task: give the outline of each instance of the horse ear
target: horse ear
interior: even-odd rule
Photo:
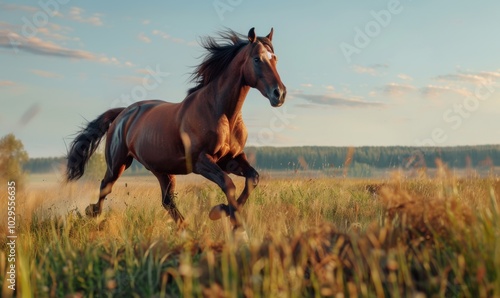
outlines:
[[[249,39],[250,43],[254,43],[256,41],[257,37],[255,33],[255,28],[253,27],[249,30],[248,35],[248,41]]]
[[[273,33],[273,29],[272,27],[270,32],[266,37],[271,41],[272,41]]]

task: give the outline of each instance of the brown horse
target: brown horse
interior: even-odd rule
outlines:
[[[183,217],[178,210],[174,202],[175,174],[197,173],[214,182],[221,188],[227,197],[228,205],[222,204],[213,207],[208,216],[213,220],[218,219],[224,214],[230,216],[233,223],[238,226],[235,214],[245,203],[253,188],[257,186],[259,179],[258,173],[249,163],[243,150],[247,139],[247,131],[242,118],[241,109],[250,88],[256,88],[268,99],[273,107],[279,107],[285,102],[286,88],[282,82],[276,68],[277,58],[272,44],[273,30],[265,37],[257,37],[253,27],[249,32],[247,38],[232,31],[228,31],[220,34],[220,40],[208,37],[201,44],[208,52],[202,63],[197,67],[193,75],[193,80],[197,85],[188,91],[187,97],[181,103],[172,103],[156,100],[141,101],[124,108],[110,109],[88,124],[70,145],[66,175],[68,181],[79,179],[84,173],[86,163],[97,148],[102,137],[106,135],[105,154],[107,169],[101,184],[98,202],[87,207],[86,214],[94,217],[101,213],[103,200],[110,193],[115,182],[135,158],[157,177],[161,187],[163,206],[178,224],[183,222]],[[237,200],[235,194],[235,185],[228,175],[231,173],[246,178],[246,185]]]

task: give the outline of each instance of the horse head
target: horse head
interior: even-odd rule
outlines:
[[[244,64],[243,71],[244,80],[250,87],[258,89],[264,97],[268,98],[272,107],[279,107],[284,103],[286,95],[286,88],[279,75],[277,69],[277,64],[278,60],[272,44],[273,28],[267,36],[263,37],[258,37],[255,32],[255,28],[251,28],[248,33],[248,38],[249,44],[246,48],[246,52],[247,58]]]

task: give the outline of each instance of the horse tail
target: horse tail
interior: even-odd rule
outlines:
[[[106,133],[110,125],[114,120],[125,108],[117,108],[106,111],[94,120],[88,123],[87,127],[84,128],[73,141],[70,146],[67,156],[67,160],[66,177],[67,181],[77,180],[83,176],[87,162],[98,147],[102,138]]]

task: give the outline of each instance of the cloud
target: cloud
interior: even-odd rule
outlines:
[[[309,83],[304,83],[299,86],[310,88],[313,87],[313,84]]]
[[[380,69],[385,69],[389,68],[389,65],[384,63],[378,63],[370,65],[371,68]]]
[[[37,7],[24,5],[12,4],[0,4],[1,9],[5,11],[18,11],[29,12],[33,13],[39,10]]]
[[[155,36],[157,36],[175,43],[182,44],[189,46],[196,46],[199,44],[195,41],[186,41],[185,39],[172,36],[169,34],[157,29],[151,31],[151,33]]]
[[[301,98],[313,104],[331,106],[354,107],[381,107],[386,105],[380,102],[376,102],[366,101],[356,98],[348,98],[341,95],[327,94],[323,95],[313,94],[307,94],[299,93],[294,95],[299,98]],[[298,106],[306,107],[306,105],[302,104],[298,104]]]
[[[477,85],[482,84],[489,84],[500,79],[500,71],[481,71],[479,72],[469,72],[465,73],[461,72],[457,73],[441,75],[437,76],[435,79],[439,81],[469,83]]]
[[[47,71],[36,69],[31,69],[30,71],[31,73],[40,77],[47,78],[62,78],[63,76],[59,74]]]
[[[481,77],[488,80],[492,80],[491,81],[500,79],[500,71],[483,71],[478,73],[477,72],[477,76]]]
[[[169,39],[171,36],[168,34],[159,30],[154,30],[153,29],[152,34],[160,37],[165,39]]]
[[[441,95],[445,93],[450,93],[455,94],[466,97],[472,95],[472,94],[469,90],[462,88],[456,88],[449,86],[441,86],[429,85],[420,89],[421,94],[427,97],[436,97]]]
[[[369,66],[366,66],[354,65],[352,68],[354,72],[362,74],[368,74],[374,76],[378,75],[380,71],[380,70],[388,68],[388,65],[386,64],[373,64]]]
[[[135,74],[139,74],[137,75],[126,75],[115,77],[115,80],[119,81],[123,83],[137,85],[142,85],[147,78],[147,76],[151,76],[151,69],[145,68],[139,68],[134,70]]]
[[[68,16],[68,18],[72,20],[77,22],[90,24],[96,26],[102,26],[103,24],[101,17],[102,15],[98,13],[95,13],[90,16],[86,17],[83,16],[85,10],[79,7],[71,7]]]
[[[430,85],[421,89],[421,93],[425,96],[430,97],[435,97],[447,93],[451,93],[466,97],[474,95],[469,90],[474,87],[492,85],[498,83],[500,79],[500,70],[495,71],[490,71],[462,72],[440,75],[434,78],[436,81],[440,82],[440,86]],[[442,83],[445,86],[441,86]]]
[[[1,30],[4,30],[13,31],[18,29],[16,28],[20,28],[20,25],[17,25],[17,26],[6,22],[0,21],[0,26]]]
[[[69,36],[69,32],[73,29],[67,26],[63,26],[53,23],[48,23],[47,25],[40,27],[32,27],[33,30],[29,29],[27,33],[33,37],[36,37],[39,33],[48,39],[58,41],[80,41],[80,38],[74,37]],[[13,32],[9,34],[13,37],[14,32],[22,32],[22,25],[16,25],[0,21],[0,31]],[[27,36],[24,34],[18,34],[20,35]]]
[[[14,51],[22,51],[37,55],[57,57],[93,61],[106,64],[119,65],[123,64],[115,57],[108,57],[104,55],[99,55],[83,50],[70,49],[42,39],[37,37],[31,37],[27,38],[8,30],[0,30],[0,48],[12,49]],[[124,65],[129,66],[134,65],[128,60]]]
[[[117,58],[115,57],[100,56],[102,57],[98,58],[98,61],[105,64],[120,65],[122,65],[121,64]]]
[[[407,84],[390,83],[385,85],[382,89],[382,91],[386,94],[390,96],[400,96],[416,90],[414,86]]]
[[[151,39],[145,35],[145,34],[141,32],[138,36],[138,39],[143,42],[146,43],[150,43],[151,41]]]
[[[406,81],[411,81],[414,79],[410,76],[405,74],[398,74],[398,78],[399,78]]]
[[[142,69],[138,69],[134,72],[141,74],[146,74],[144,75],[149,74],[150,74],[150,71],[146,68],[140,68]]]
[[[360,66],[358,65],[354,65],[353,68],[354,72],[362,74],[366,74],[375,75],[377,71],[373,68]]]
[[[95,55],[89,52],[81,50],[76,50],[65,48],[48,41],[45,41],[36,37],[31,37],[27,38],[15,33],[4,30],[0,30],[0,47],[29,52],[33,54],[51,56],[89,60],[95,60]]]
[[[442,81],[457,81],[473,83],[481,83],[485,81],[485,77],[474,74],[456,73],[458,74],[452,74],[440,75],[436,77],[437,80]]]
[[[68,31],[72,29],[66,27],[62,27],[58,25],[53,24],[49,24],[49,26],[45,27],[41,27],[37,28],[37,33],[40,33],[49,39],[53,40],[62,41],[73,41],[77,42],[81,39],[77,37],[72,37],[67,35]],[[57,32],[62,32],[60,33]]]
[[[142,22],[143,25],[147,25],[151,23],[152,22],[148,19],[144,20]]]
[[[6,80],[0,80],[0,87],[8,87],[16,85],[16,83],[12,81]]]
[[[144,77],[132,76],[120,76],[115,79],[126,84],[133,85],[142,85],[144,82]]]

